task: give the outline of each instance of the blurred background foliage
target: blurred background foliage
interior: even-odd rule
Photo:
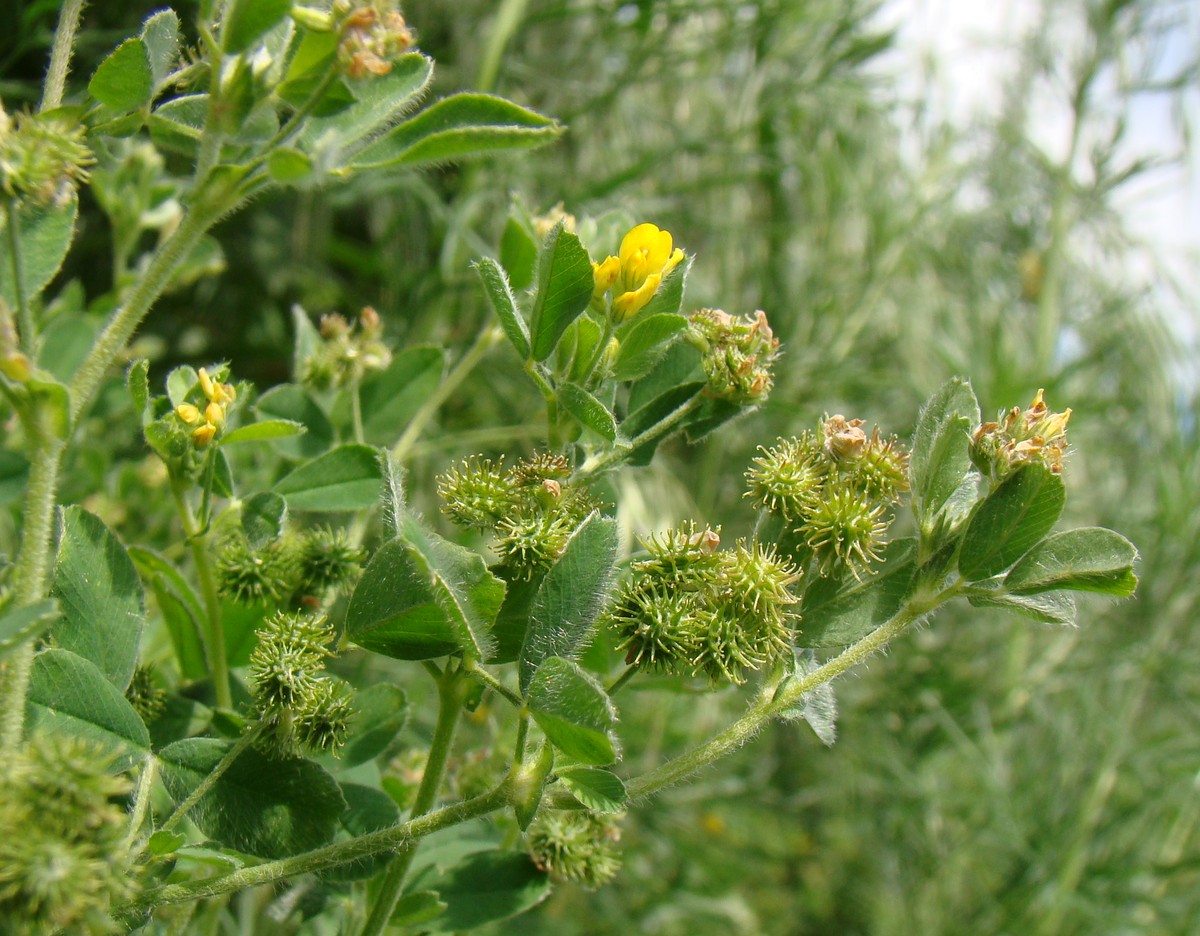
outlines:
[[[617,484],[625,528],[640,532],[689,518],[722,525],[729,539],[747,529],[739,478],[755,447],[839,411],[907,436],[922,400],[949,374],[969,376],[986,411],[1027,403],[1041,386],[1052,408],[1074,407],[1067,478],[1071,524],[1099,523],[1125,532],[1141,549],[1139,597],[1114,607],[1084,604],[1078,631],[1061,631],[991,611],[948,613],[839,685],[839,743],[829,751],[797,725],[778,725],[726,764],[628,816],[626,873],[599,893],[566,887],[519,925],[526,934],[684,934],[1192,933],[1200,931],[1200,629],[1194,627],[1200,562],[1200,452],[1196,443],[1194,297],[1175,293],[1134,237],[1117,203],[1123,188],[1188,152],[1130,156],[1128,114],[1150,96],[1176,101],[1197,89],[1197,60],[1163,61],[1166,38],[1196,22],[1186,3],[1163,0],[1045,0],[1010,81],[995,89],[998,118],[953,125],[925,105],[921,81],[899,75],[894,27],[907,5],[850,0],[458,0],[410,0],[404,11],[438,66],[434,91],[491,90],[566,122],[566,138],[534,154],[262,201],[215,231],[225,272],[167,297],[150,319],[142,341],[160,371],[182,360],[225,359],[262,389],[287,378],[291,352],[288,310],[296,302],[313,314],[375,305],[397,345],[434,341],[461,350],[488,319],[469,259],[494,250],[512,198],[540,212],[560,201],[575,215],[655,221],[695,255],[688,305],[767,311],[786,349],[770,404],[697,448],[665,447],[654,467],[627,473]],[[537,442],[539,401],[525,389],[517,362],[498,352],[454,397],[413,455],[412,494],[434,516],[429,479],[453,458],[476,451],[524,451]],[[704,738],[742,708],[741,694],[639,696],[635,682],[622,709],[630,768]],[[42,70],[57,2],[4,3],[0,28],[0,93],[11,111]],[[90,298],[112,289],[111,246],[102,212],[91,202],[64,282],[78,278]],[[85,74],[157,4],[92,4],[76,73]],[[81,458],[74,487],[120,499],[131,478]],[[1065,115],[1062,152],[1035,143],[1034,123],[1047,110]],[[614,251],[616,242],[588,244],[595,256]]]

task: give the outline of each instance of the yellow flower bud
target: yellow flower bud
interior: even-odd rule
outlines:
[[[175,408],[175,412],[179,419],[189,425],[194,424],[200,420],[201,416],[199,409],[194,405],[183,403]]]
[[[215,387],[205,368],[198,369],[198,379],[202,390],[205,396],[210,400],[214,400]]]
[[[217,427],[208,422],[192,431],[192,437],[197,447],[202,448],[206,446],[214,437],[217,431]]]
[[[217,428],[221,427],[224,423],[225,419],[225,414],[224,407],[220,404],[216,402],[210,402],[205,409],[205,418],[208,423]]]
[[[609,256],[601,264],[593,263],[594,285],[594,296],[599,297],[609,290],[616,281],[621,271],[621,264],[619,258],[614,256]]]

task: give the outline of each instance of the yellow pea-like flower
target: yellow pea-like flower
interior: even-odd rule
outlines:
[[[192,437],[197,447],[203,448],[209,444],[214,437],[218,428],[210,423],[206,423],[192,431]]]
[[[216,402],[210,402],[205,409],[205,418],[207,422],[217,428],[223,425],[225,418],[224,406]]]
[[[684,259],[684,251],[674,246],[672,235],[651,223],[642,223],[630,230],[623,239],[617,257],[609,257],[602,263],[594,265],[595,295],[601,295],[610,288],[614,291],[613,307],[618,319],[626,319],[647,305],[670,271]]]
[[[201,414],[198,408],[190,404],[184,403],[179,405],[175,408],[175,412],[179,419],[186,424],[190,425],[194,424],[200,420]]]

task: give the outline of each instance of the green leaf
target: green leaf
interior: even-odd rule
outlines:
[[[959,570],[966,581],[977,581],[995,576],[1006,570],[1049,532],[1062,512],[1065,500],[1065,492],[1061,478],[1039,465],[1030,465],[1018,469],[998,486],[979,506],[968,522],[959,556]]]
[[[1027,595],[1006,594],[1001,591],[991,595],[977,593],[968,595],[968,602],[975,607],[993,607],[1013,611],[1041,622],[1069,626],[1075,624],[1076,608],[1074,600],[1069,593],[1061,591],[1054,591]]]
[[[63,509],[60,540],[51,593],[60,603],[62,617],[53,630],[54,643],[96,664],[120,691],[127,687],[137,663],[140,638],[144,623],[144,599],[141,584],[133,564],[123,546],[100,519],[76,506]]]
[[[516,302],[503,268],[494,260],[485,257],[476,261],[473,265],[482,282],[487,296],[500,321],[502,329],[522,360],[528,359],[530,351],[528,328],[517,307]]]
[[[836,729],[837,709],[832,683],[827,682],[804,694],[798,702],[780,713],[781,718],[788,721],[805,720],[820,740],[827,746],[832,746],[836,740]],[[781,684],[777,692],[782,691],[790,684],[808,677],[820,667],[811,648],[794,650],[792,672]]]
[[[387,75],[374,77],[355,86],[355,101],[339,113],[328,117],[311,119],[306,124],[300,136],[300,145],[309,152],[332,150],[332,155],[322,161],[327,165],[344,165],[365,146],[400,120],[429,85],[434,65],[425,55],[413,52],[392,61],[392,69]]]
[[[76,227],[78,200],[73,194],[64,205],[41,208],[24,203],[15,213],[21,246],[21,268],[26,300],[33,301],[53,278],[63,263],[72,242]],[[10,252],[6,245],[0,265],[0,297],[14,310],[18,305]],[[8,245],[8,212],[0,212],[0,233],[4,244]]]
[[[166,100],[152,111],[147,122],[152,140],[161,147],[192,156],[196,151],[208,109],[208,94],[194,94]]]
[[[395,463],[390,453],[382,452],[380,459],[380,463],[383,476],[382,519],[384,538],[388,539],[400,536],[402,522],[406,511],[402,469]]]
[[[615,418],[607,407],[586,390],[573,383],[566,382],[559,385],[557,389],[558,400],[565,410],[582,425],[610,443],[616,440],[617,430]]]
[[[404,894],[397,903],[390,921],[393,926],[413,927],[429,922],[445,911],[447,905],[441,901],[437,893],[431,890],[424,890]]]
[[[627,381],[639,379],[651,371],[665,353],[671,341],[687,327],[687,318],[681,315],[662,313],[643,318],[621,339],[612,375],[618,380]]]
[[[447,871],[438,874],[437,868],[427,868],[413,878],[410,893],[432,893],[436,889],[437,899],[447,907],[443,913],[419,924],[423,930],[433,933],[453,933],[478,927],[487,923],[506,919],[529,910],[545,899],[551,892],[551,883],[547,873],[537,868],[528,855],[518,852],[494,850],[472,854]],[[429,900],[425,897],[423,905],[429,907]]]
[[[537,590],[529,609],[529,625],[520,660],[520,683],[522,693],[527,692],[534,673],[548,657],[576,660],[591,641],[596,621],[607,603],[614,583],[618,546],[618,527],[616,521],[594,513],[572,534],[561,556],[546,574]]]
[[[67,440],[71,427],[69,389],[63,384],[53,379],[42,379],[36,376],[25,381],[24,387],[37,412],[42,431],[60,440]]]
[[[99,331],[99,325],[82,314],[65,313],[59,316],[41,332],[37,359],[38,365],[58,381],[68,383],[93,346]]]
[[[488,662],[499,664],[512,662],[518,659],[526,638],[532,604],[545,574],[532,573],[528,578],[521,574],[514,575],[505,566],[496,566],[495,571],[506,580],[506,594],[491,633],[496,643]]]
[[[196,386],[199,379],[197,370],[189,365],[182,365],[173,369],[168,375],[165,383],[168,397],[173,408],[187,401],[187,397]]]
[[[222,436],[219,443],[223,446],[241,443],[267,441],[293,437],[302,434],[306,431],[305,426],[297,421],[282,419],[268,419],[240,426]]]
[[[410,517],[404,516],[401,525],[402,536],[380,548],[368,564],[350,600],[346,618],[347,636],[363,648],[399,659],[416,660],[429,659],[460,651],[479,658],[491,644],[489,631],[504,597],[504,583],[489,572],[480,555],[420,528]]]
[[[590,257],[577,236],[564,230],[560,221],[550,232],[540,254],[537,273],[537,288],[531,313],[531,343],[533,359],[543,361],[552,353],[566,329],[588,306],[594,289],[594,278]]]
[[[300,182],[310,178],[313,172],[313,161],[309,156],[298,150],[285,148],[273,151],[267,161],[267,167],[268,173],[273,181],[283,184],[290,184]]]
[[[560,767],[556,772],[558,779],[570,792],[581,805],[594,812],[607,813],[618,813],[626,809],[627,795],[624,783],[613,772],[601,768],[581,766]]]
[[[206,793],[202,795],[188,816],[205,835],[238,851],[265,858],[283,858],[330,843],[347,804],[336,781],[318,765],[305,759],[271,759],[251,747],[244,750]],[[230,743],[214,739],[194,738],[170,744],[159,753],[163,780],[169,794],[178,804],[195,790],[230,749]]]
[[[88,90],[93,98],[120,113],[126,113],[139,110],[151,102],[154,90],[154,78],[145,42],[139,38],[130,38],[119,45],[99,66],[89,82]]]
[[[57,602],[51,599],[45,599],[34,604],[19,608],[7,610],[0,618],[0,663],[15,648],[39,637],[59,618],[61,613]]]
[[[251,549],[258,550],[278,540],[283,532],[286,517],[287,505],[283,497],[275,492],[258,492],[242,502],[240,522],[241,529]]]
[[[284,455],[295,458],[313,458],[329,450],[334,441],[334,429],[326,413],[312,396],[303,388],[294,384],[282,384],[264,393],[255,403],[255,409],[261,418],[280,419],[297,422],[305,426],[307,432],[302,436],[275,440],[274,445]]]
[[[179,18],[173,10],[165,9],[153,14],[144,22],[141,33],[141,39],[144,44],[152,82],[152,95],[162,88],[166,79],[171,73],[179,57],[180,49]]]
[[[914,540],[904,539],[888,544],[877,572],[862,581],[851,579],[847,582],[834,578],[819,578],[809,584],[803,596],[800,611],[800,631],[795,639],[799,647],[830,647],[850,645],[895,616],[910,592],[916,568],[913,559]]]
[[[960,487],[971,468],[969,453],[969,432],[980,420],[979,406],[969,382],[955,376],[943,384],[924,405],[919,416],[913,439],[910,470],[914,508],[923,527],[927,527]]]
[[[95,664],[67,650],[49,649],[38,654],[34,659],[27,700],[28,730],[76,736],[92,742],[118,756],[117,772],[127,769],[147,754],[150,746],[150,737],[145,725],[121,692]]]
[[[175,853],[187,840],[187,836],[182,833],[172,831],[158,830],[151,835],[147,843],[147,847],[152,855],[159,857]]]
[[[154,552],[135,546],[128,550],[129,556],[152,589],[175,652],[175,658],[184,677],[193,680],[203,679],[210,674],[202,640],[205,616],[201,603],[188,583],[173,565]]]
[[[379,497],[381,473],[377,450],[364,445],[350,444],[344,445],[299,466],[275,485],[275,491],[285,497],[291,509],[334,512],[366,509],[375,505]]]
[[[292,0],[235,0],[226,7],[221,30],[221,42],[223,51],[229,54],[238,54],[246,50],[287,15],[292,8]]]
[[[500,247],[500,264],[507,273],[507,278],[513,290],[526,290],[533,282],[538,253],[538,246],[532,231],[516,217],[510,215],[501,236]]]
[[[340,762],[347,768],[371,761],[388,749],[404,726],[408,715],[408,706],[405,692],[396,686],[379,682],[356,693],[355,701],[355,717],[351,724],[352,732],[342,752]]]
[[[346,841],[352,838],[394,826],[400,821],[400,810],[388,795],[378,788],[352,783],[342,782],[340,788],[348,806],[339,818],[339,829],[335,841]],[[388,865],[393,855],[385,853],[327,869],[319,874],[325,880],[345,882],[368,879]]]
[[[365,438],[368,443],[380,445],[393,445],[427,398],[431,396],[441,382],[445,364],[445,353],[443,349],[430,346],[415,346],[397,354],[387,368],[364,379],[360,389],[360,400]]]
[[[563,131],[557,122],[503,99],[484,94],[459,93],[439,101],[383,135],[360,152],[349,165],[350,169],[372,169],[436,164],[505,150],[534,148],[551,141]]]
[[[552,656],[543,662],[533,676],[527,692],[527,703],[532,716],[554,746],[569,756],[584,764],[603,766],[617,760],[618,749],[614,732],[616,712],[612,702],[596,679],[571,661]]]
[[[1113,531],[1101,528],[1079,528],[1049,536],[1022,557],[1004,579],[1004,591],[1025,595],[1061,589],[1094,592],[1126,598],[1135,591],[1138,579],[1133,572],[1133,564],[1139,554],[1131,542]]]

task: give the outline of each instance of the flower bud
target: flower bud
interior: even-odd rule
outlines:
[[[192,404],[182,403],[175,408],[175,415],[186,424],[193,425],[201,420],[201,414],[198,408]]]
[[[620,837],[615,818],[590,812],[554,811],[545,814],[534,821],[527,833],[527,842],[533,862],[557,880],[578,883],[590,889],[595,889],[613,878],[620,869],[620,860],[616,845]]]
[[[199,448],[204,448],[210,443],[217,433],[217,427],[209,423],[205,423],[194,430],[191,435],[195,445]]]

